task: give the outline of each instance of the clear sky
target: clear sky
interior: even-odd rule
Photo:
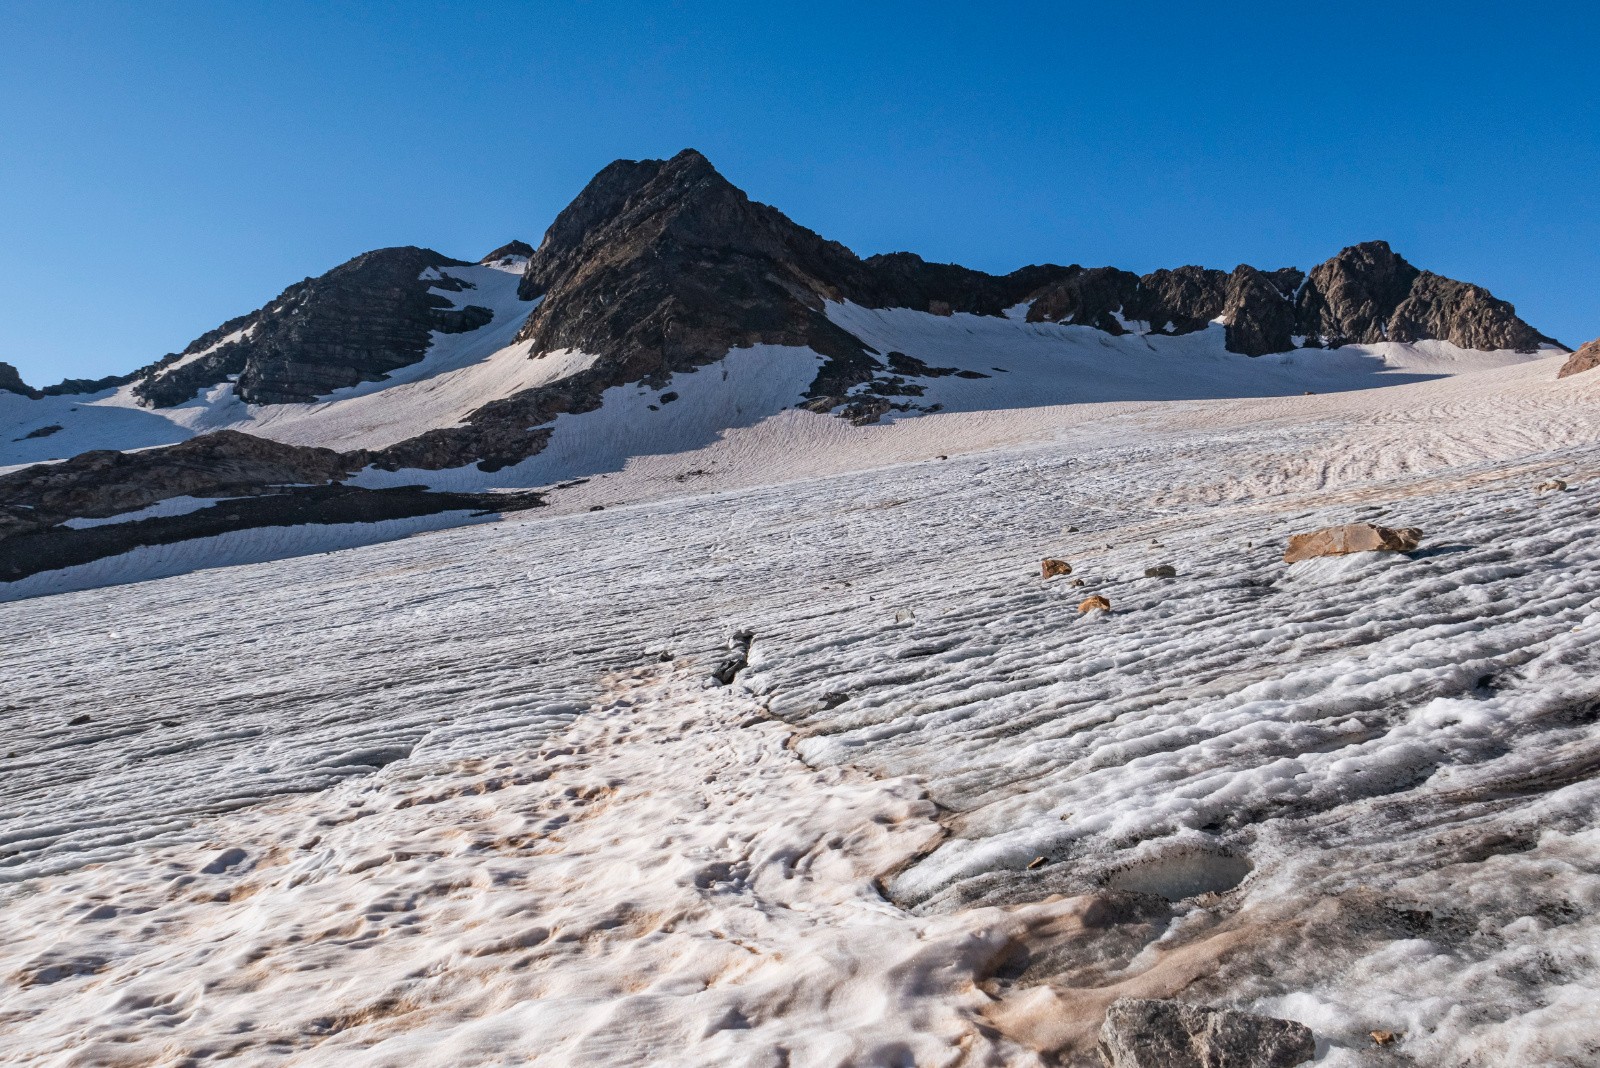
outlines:
[[[471,260],[514,236],[536,243],[557,211],[610,159],[666,156],[693,145],[750,194],[863,254],[901,249],[997,272],[1034,262],[1109,264],[1139,271],[1185,263],[1309,267],[1349,243],[1382,236],[1417,265],[1488,286],[1543,330],[1573,345],[1600,333],[1600,19],[1592,3],[832,3],[318,2],[0,2],[0,356],[36,383],[129,370],[270,299],[287,285],[374,247],[416,243]]]

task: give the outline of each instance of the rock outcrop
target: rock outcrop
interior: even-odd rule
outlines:
[[[1188,1005],[1173,1000],[1122,998],[1112,1004],[1101,1029],[1099,1051],[1107,1068],[1290,1068],[1310,1060],[1315,1054],[1315,1038],[1309,1029],[1296,1022],[1234,1011]]]
[[[1304,276],[1297,269],[1287,268],[1268,273],[1247,265],[1239,265],[1229,277],[1221,317],[1225,325],[1225,348],[1244,355],[1259,356],[1294,349],[1296,316],[1292,299]]]
[[[249,403],[268,404],[313,401],[339,388],[376,380],[423,357],[433,330],[448,332],[474,329],[488,321],[489,310],[478,306],[452,311],[450,300],[429,289],[451,287],[451,283],[422,279],[426,269],[466,265],[431,250],[405,246],[365,253],[321,276],[292,285],[265,307],[226,323],[149,368],[135,388],[136,396],[154,408],[184,403],[204,388],[236,377],[238,397]]]
[[[135,511],[175,496],[226,497],[260,494],[282,485],[321,485],[344,479],[364,465],[362,454],[343,454],[327,449],[288,445],[233,431],[219,431],[172,446],[131,452],[91,451],[58,463],[35,465],[0,477],[0,538],[52,526],[70,518],[102,518]]]
[[[1445,340],[1464,348],[1534,352],[1544,345],[1560,345],[1516,317],[1514,306],[1479,287],[1416,269],[1382,241],[1372,241],[1350,247],[1312,270],[1297,303],[1297,332],[1307,338],[1307,343],[1335,347],[1349,343],[1410,342],[1429,339]]]
[[[1145,322],[1153,333],[1180,335],[1201,330],[1220,317],[1227,301],[1229,276],[1223,271],[1192,266],[1185,266],[1171,270],[1158,270],[1143,277],[1133,298],[1123,311],[1123,318]]]
[[[478,263],[483,265],[503,263],[513,260],[520,259],[525,260],[533,255],[534,249],[528,244],[520,240],[513,240],[495,249],[480,259]]]
[[[1121,313],[1134,299],[1140,284],[1139,275],[1113,268],[1085,268],[1074,265],[1067,268],[1065,276],[1049,283],[1033,294],[1026,318],[1031,322],[1052,322],[1093,327],[1115,335],[1128,333],[1121,320]]]
[[[5,391],[36,399],[42,394],[26,384],[14,366],[4,362],[0,362],[0,391]]]
[[[1285,562],[1290,563],[1321,556],[1331,556],[1370,551],[1408,552],[1416,549],[1423,536],[1423,532],[1415,528],[1394,529],[1367,523],[1353,523],[1291,536],[1283,558]]]
[[[1557,373],[1557,378],[1563,378],[1589,370],[1600,365],[1600,338],[1586,343],[1571,354]]]
[[[367,463],[368,455],[284,444],[232,431],[220,431],[174,445],[131,452],[93,451],[59,463],[38,465],[0,476],[0,582],[14,581],[42,571],[81,564],[142,546],[164,544],[254,528],[381,521],[456,511],[502,514],[543,504],[539,493],[449,493],[414,486],[371,490],[341,483]],[[124,517],[175,497],[214,498],[218,503],[177,514],[127,518],[106,524],[69,526],[67,520]]]

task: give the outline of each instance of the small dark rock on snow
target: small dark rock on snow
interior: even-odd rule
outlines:
[[[741,630],[734,633],[728,640],[729,655],[719,663],[712,673],[712,679],[720,685],[730,685],[737,674],[747,666],[750,647],[753,640],[753,631]]]

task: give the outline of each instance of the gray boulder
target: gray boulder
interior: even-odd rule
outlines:
[[[1173,1000],[1123,998],[1111,1005],[1101,1031],[1099,1050],[1107,1068],[1288,1068],[1310,1060],[1316,1054],[1313,1033],[1300,1023],[1233,1011],[1188,1005]]]

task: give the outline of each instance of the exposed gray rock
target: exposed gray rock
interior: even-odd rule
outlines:
[[[1133,273],[1108,267],[1084,268],[1074,265],[1067,268],[1065,277],[1048,284],[1034,295],[1027,316],[1030,322],[1053,322],[1094,327],[1114,335],[1127,333],[1116,316],[1133,300],[1141,280]]]
[[[1315,1054],[1315,1039],[1308,1027],[1292,1021],[1220,1009],[1191,1006],[1173,1000],[1121,998],[1108,1011],[1100,1035],[1100,1054],[1107,1068],[1288,1068],[1309,1061]]]
[[[435,492],[417,486],[374,489],[335,484],[322,486],[256,487],[251,494],[184,514],[113,523],[80,529],[60,526],[32,530],[0,538],[0,582],[14,581],[40,572],[78,565],[140,547],[173,543],[256,528],[378,522],[455,511],[481,513],[507,513],[535,507],[544,502],[539,493],[467,493]]]
[[[144,545],[164,544],[259,527],[383,521],[452,511],[511,512],[543,504],[540,493],[442,493],[415,486],[373,490],[339,484],[343,479],[366,464],[367,454],[288,445],[224,429],[175,445],[132,452],[94,451],[60,463],[35,465],[0,477],[0,582],[12,581],[43,571],[85,563]],[[227,499],[222,503],[174,516],[159,516],[80,528],[64,526],[66,519],[116,517],[178,496]]]
[[[1301,295],[1298,308],[1299,333],[1318,337],[1333,346],[1349,343],[1375,343],[1387,340],[1386,328],[1391,315],[1408,296],[1419,271],[1393,252],[1386,241],[1370,241],[1343,249],[1339,254],[1314,268]]]
[[[713,671],[711,677],[713,681],[720,685],[730,685],[738,673],[747,666],[749,652],[754,636],[752,631],[741,630],[734,633],[727,642],[728,654]]]
[[[1444,340],[1464,348],[1490,351],[1504,349],[1530,352],[1551,341],[1516,317],[1514,305],[1497,298],[1481,287],[1422,271],[1415,279],[1407,296],[1389,317],[1387,339],[1398,342],[1411,342],[1428,339]]]
[[[41,395],[50,396],[90,394],[120,387],[133,381],[138,377],[140,372],[136,371],[118,375],[105,376],[95,379],[67,378],[56,384],[39,389]]]

